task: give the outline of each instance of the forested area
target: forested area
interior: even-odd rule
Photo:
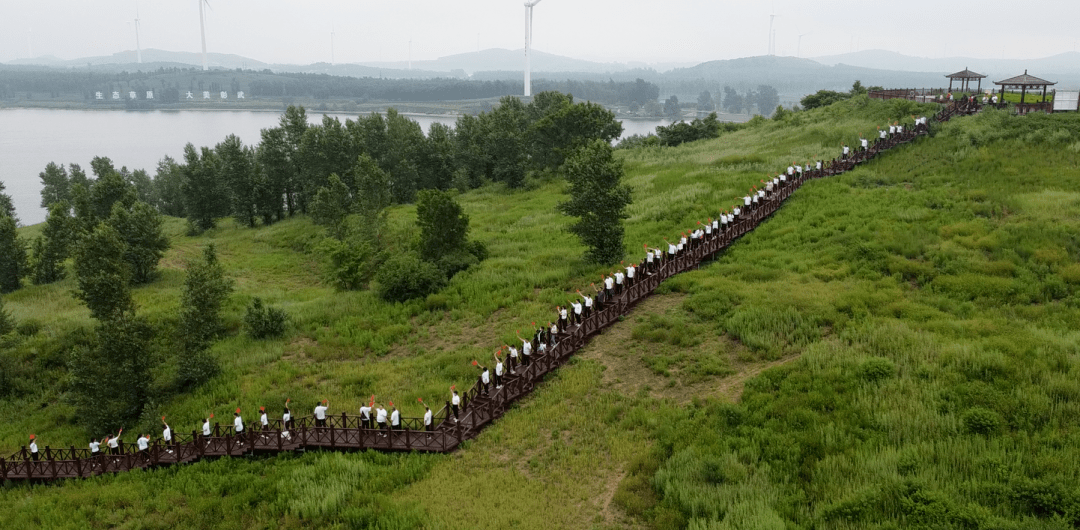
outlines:
[[[50,210],[47,222],[32,243],[19,236],[11,199],[0,192],[0,292],[18,291],[26,280],[37,286],[63,281],[71,259],[77,288],[73,294],[88,307],[96,329],[63,338],[55,354],[66,360],[46,370],[12,371],[0,381],[0,396],[26,391],[56,370],[69,376],[80,424],[94,429],[113,429],[140,418],[146,404],[192,389],[218,374],[218,363],[207,351],[226,330],[219,315],[232,290],[211,243],[198,258],[186,259],[187,278],[175,317],[153,322],[138,314],[131,287],[154,283],[159,261],[169,247],[164,216],[185,218],[187,235],[205,234],[229,216],[241,227],[263,227],[302,214],[324,229],[324,238],[304,250],[320,257],[327,283],[341,290],[374,290],[384,301],[403,302],[438,292],[456,274],[484,260],[489,253],[483,244],[469,239],[469,221],[455,195],[492,183],[513,190],[562,176],[572,184],[571,198],[561,210],[582,221],[570,229],[589,247],[588,260],[615,264],[624,254],[620,214],[608,217],[595,212],[622,212],[630,192],[620,184],[621,164],[613,160],[611,143],[623,129],[612,113],[595,103],[575,103],[571,95],[543,91],[528,105],[508,96],[492,111],[460,118],[455,129],[435,122],[426,136],[419,124],[392,110],[342,121],[325,116],[320,124],[310,125],[304,107],[288,107],[277,127],[262,130],[260,143],[248,146],[232,134],[214,146],[185,146],[183,161],[164,156],[153,175],[141,170],[117,169],[109,158],[93,158],[89,175],[80,165],[51,163],[40,173],[42,205]],[[245,328],[254,339],[280,335],[288,315],[256,298],[248,309]],[[416,223],[405,237],[387,222],[391,206],[416,203]],[[169,376],[150,376],[163,361],[170,366]],[[18,325],[1,310],[5,333]],[[582,169],[605,166],[599,173]]]

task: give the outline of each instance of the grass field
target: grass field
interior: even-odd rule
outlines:
[[[1080,372],[1080,181],[1080,120],[1074,115],[1013,117],[990,112],[952,123],[847,175],[805,185],[780,212],[710,265],[673,279],[480,437],[452,455],[313,454],[222,461],[44,486],[13,485],[0,489],[5,525],[56,528],[278,527],[347,528],[898,528],[1068,528],[1079,522]],[[163,332],[175,322],[184,261],[212,240],[238,287],[226,311],[231,334],[214,347],[224,372],[190,396],[170,391],[175,349],[165,335],[152,353],[163,361],[155,375],[158,399],[136,430],[156,429],[153,418],[166,413],[175,429],[192,431],[207,412],[274,407],[291,396],[297,412],[327,397],[333,410],[353,413],[370,393],[406,404],[405,416],[421,414],[414,397],[440,403],[450,384],[467,385],[476,375],[469,362],[514,339],[514,331],[553,317],[553,307],[604,272],[579,261],[582,250],[554,208],[563,189],[557,181],[536,181],[519,193],[492,186],[459,197],[472,219],[472,237],[487,244],[492,258],[454,278],[443,292],[406,304],[385,304],[370,293],[336,293],[323,282],[315,252],[320,231],[303,218],[252,231],[227,224],[196,239],[184,236],[180,220],[169,223],[173,243],[158,281],[135,291],[140,310]],[[621,152],[635,196],[627,226],[629,257],[730,206],[736,196],[790,161],[833,156],[841,143],[921,110],[907,102],[855,99],[693,144]],[[5,342],[21,382],[17,396],[0,402],[0,449],[7,454],[36,432],[43,446],[84,446],[89,434],[74,426],[64,366],[69,347],[92,328],[87,311],[70,296],[71,279],[52,286],[29,286],[4,298],[23,331]],[[239,332],[245,305],[255,295],[290,312],[292,327],[284,340],[252,341]],[[401,206],[390,217],[402,239],[415,212]]]

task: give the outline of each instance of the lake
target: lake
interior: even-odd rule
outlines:
[[[24,109],[0,109],[0,180],[6,187],[5,193],[12,196],[21,225],[29,225],[44,222],[47,213],[40,205],[41,182],[38,176],[49,162],[68,164],[75,162],[89,173],[89,161],[96,156],[109,157],[117,168],[144,169],[152,176],[159,160],[167,155],[181,161],[184,146],[189,143],[199,146],[214,146],[230,134],[235,134],[247,144],[258,143],[261,129],[276,126],[281,113],[245,111],[150,111],[142,112]],[[623,120],[624,135],[653,133],[657,125],[667,125],[669,120]],[[427,131],[432,123],[438,122],[453,126],[456,116],[407,115]],[[311,123],[321,122],[322,114],[308,112]],[[329,114],[343,120],[356,115]]]

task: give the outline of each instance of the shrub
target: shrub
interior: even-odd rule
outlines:
[[[896,370],[896,368],[893,362],[884,358],[872,358],[863,362],[859,369],[859,374],[861,378],[867,381],[874,382],[882,380],[893,376]]]
[[[996,412],[982,407],[972,407],[963,414],[961,418],[963,424],[966,432],[976,434],[990,435],[997,431],[1001,424],[1001,418]]]
[[[15,329],[16,325],[14,319],[9,312],[4,309],[4,304],[2,298],[0,298],[0,336],[4,335]]]
[[[441,289],[446,283],[446,278],[436,265],[421,259],[416,253],[407,252],[395,256],[386,261],[383,266],[376,275],[377,291],[384,300],[391,301],[404,301],[415,298],[424,297]]]
[[[41,330],[41,323],[38,321],[33,319],[29,319],[17,324],[16,329],[20,335],[28,337],[35,335]]]
[[[288,316],[284,310],[264,305],[261,298],[256,297],[248,307],[245,317],[245,321],[249,334],[254,338],[258,339],[281,336],[286,328]]]

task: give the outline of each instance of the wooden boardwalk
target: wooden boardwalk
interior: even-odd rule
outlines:
[[[929,131],[927,127],[910,127],[901,134],[876,142],[867,150],[855,150],[845,159],[836,159],[823,163],[821,170],[813,170],[791,180],[752,211],[742,213],[735,223],[673,259],[663,260],[652,274],[641,274],[637,281],[580,324],[554,337],[555,345],[543,354],[534,351],[529,366],[517,366],[516,375],[504,374],[502,387],[485,392],[479,380],[463,394],[459,421],[453,420],[448,403],[434,415],[432,431],[424,431],[421,418],[403,418],[401,429],[388,431],[366,428],[358,416],[327,416],[326,427],[317,427],[312,417],[298,418],[285,425],[278,419],[262,430],[253,425],[238,434],[229,426],[215,425],[209,437],[193,431],[190,435],[174,435],[173,444],[155,440],[146,451],[135,451],[135,444],[123,443],[117,455],[105,454],[90,455],[89,449],[53,449],[47,446],[33,459],[26,448],[7,458],[0,458],[0,480],[22,481],[33,480],[43,481],[90,476],[192,462],[200,459],[323,449],[345,451],[367,450],[394,451],[449,452],[460,446],[463,441],[473,439],[488,425],[506,413],[512,403],[531,392],[544,377],[565,362],[594,336],[626,314],[639,302],[650,295],[665,279],[698,266],[732,244],[778,210],[794,191],[809,180],[843,173],[889,149],[911,141]],[[944,108],[933,119],[944,122],[954,116],[974,113],[979,109],[952,105]]]

